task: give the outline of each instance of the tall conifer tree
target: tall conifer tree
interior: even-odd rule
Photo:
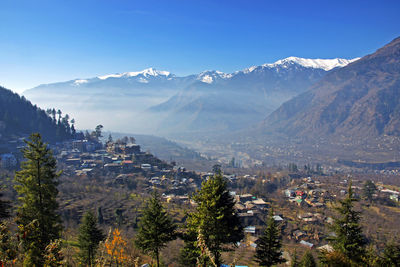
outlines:
[[[370,180],[367,180],[364,184],[363,188],[363,192],[362,192],[364,197],[370,202],[372,202],[373,196],[375,193],[377,189],[375,184]]]
[[[240,222],[234,207],[235,203],[233,198],[228,191],[226,181],[223,177],[219,169],[217,169],[215,175],[208,180],[203,182],[201,189],[194,195],[193,199],[197,204],[196,210],[188,215],[188,227],[186,244],[182,252],[192,257],[191,263],[194,264],[194,257],[198,255],[198,263],[203,264],[210,261],[218,267],[221,263],[221,252],[228,250],[227,245],[234,245],[243,238],[243,229]]]
[[[382,260],[381,266],[392,266],[399,267],[400,265],[400,244],[396,244],[392,242],[388,243],[390,244],[387,244],[384,250]]]
[[[296,248],[291,256],[291,260],[290,265],[292,267],[300,267],[300,264],[298,258]]]
[[[176,230],[177,226],[175,225],[170,217],[164,209],[161,202],[160,197],[157,192],[154,192],[152,196],[149,200],[143,212],[143,216],[139,222],[139,228],[137,236],[135,242],[136,246],[146,253],[151,253],[156,259],[157,267],[159,266],[159,256],[161,249],[165,247],[167,242],[174,240],[176,237]]]
[[[271,210],[267,221],[267,225],[262,236],[257,240],[256,244],[257,244],[255,257],[255,261],[261,266],[271,266],[277,264],[286,262],[286,260],[282,257],[282,253],[281,249],[282,247],[280,231],[273,217],[273,211]]]
[[[336,261],[340,258],[348,264],[363,264],[363,259],[366,254],[365,246],[366,244],[366,240],[362,232],[362,228],[360,224],[360,212],[354,210],[354,204],[352,204],[358,200],[353,197],[352,185],[351,180],[348,187],[348,194],[344,199],[339,202],[339,206],[335,207],[336,211],[339,213],[339,217],[335,219],[331,229],[335,232],[335,236],[329,238],[334,249],[334,253],[326,251],[321,258],[322,262],[329,264],[329,259]],[[341,257],[332,257],[341,254]]]
[[[10,201],[4,200],[2,198],[3,194],[0,190],[0,222],[4,219],[9,217],[10,216],[9,209],[11,208]],[[1,188],[0,188],[1,191],[3,189]]]
[[[22,151],[26,161],[21,163],[21,170],[16,173],[15,178],[16,184],[15,188],[19,196],[20,205],[17,210],[17,222],[20,226],[23,247],[25,252],[24,266],[43,266],[44,262],[44,255],[46,247],[50,242],[59,238],[62,227],[60,217],[57,213],[58,205],[56,199],[58,193],[57,186],[60,173],[56,171],[56,161],[53,156],[52,152],[42,140],[40,134],[31,134],[30,141],[26,141],[26,146]]]
[[[313,256],[311,252],[309,251],[307,251],[303,256],[300,263],[300,267],[316,267],[317,265]]]
[[[82,222],[79,228],[78,245],[80,252],[79,254],[80,264],[86,266],[94,266],[95,258],[99,244],[105,237],[101,230],[97,225],[97,220],[94,215],[91,211],[86,212],[82,219]]]

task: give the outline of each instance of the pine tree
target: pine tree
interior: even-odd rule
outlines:
[[[136,246],[146,253],[150,253],[154,257],[156,258],[157,266],[158,267],[160,262],[159,257],[160,252],[162,248],[166,246],[166,243],[175,239],[176,237],[176,229],[177,227],[164,209],[161,202],[160,198],[157,192],[154,192],[152,196],[149,200],[143,212],[143,216],[139,222],[139,228],[136,240],[135,241]]]
[[[0,192],[0,222],[4,219],[9,217],[10,216],[9,209],[11,208],[10,201],[5,200],[1,199],[4,193]]]
[[[300,265],[302,267],[316,267],[317,265],[313,256],[311,252],[309,251],[307,251],[303,256],[301,260]]]
[[[282,247],[280,231],[273,217],[273,211],[271,210],[267,221],[267,225],[262,236],[256,241],[257,246],[256,248],[255,261],[261,266],[271,266],[277,264],[286,262],[286,260],[282,257],[282,253],[281,249]]]
[[[111,133],[110,133],[108,137],[108,142],[112,143],[113,141],[113,139]]]
[[[382,260],[382,266],[390,266],[399,267],[400,265],[400,245],[392,242],[390,242],[385,248],[383,253]]]
[[[295,249],[294,252],[292,256],[291,257],[291,261],[290,266],[293,267],[299,267],[300,265],[299,260],[298,262],[297,252]]]
[[[186,222],[187,224],[187,231],[183,234],[182,238],[184,241],[184,246],[180,251],[179,259],[179,263],[183,266],[196,266],[197,260],[200,256],[200,252],[198,247],[196,243],[198,234],[196,230],[196,226],[191,223],[190,221],[191,217],[188,217]]]
[[[99,225],[100,223],[100,225],[104,223],[104,216],[103,218],[102,208],[100,207],[98,207],[97,212],[97,221]]]
[[[373,195],[374,195],[377,189],[375,185],[371,180],[367,180],[364,184],[363,191],[363,196],[370,202],[372,202]]]
[[[78,242],[78,246],[80,250],[79,255],[80,263],[85,266],[94,266],[96,253],[99,245],[100,241],[104,240],[105,237],[101,230],[98,228],[95,216],[90,210],[83,216],[81,226],[80,224],[79,231]]]
[[[44,254],[47,246],[50,242],[59,238],[62,227],[60,217],[57,213],[58,205],[56,199],[58,193],[57,186],[60,173],[56,171],[56,161],[51,151],[46,144],[42,142],[40,134],[31,134],[30,141],[26,141],[26,146],[22,151],[26,161],[21,163],[21,170],[15,173],[15,179],[16,183],[15,188],[19,196],[20,205],[17,210],[17,222],[20,226],[23,247],[25,252],[24,266],[42,266],[44,262]]]
[[[360,212],[355,211],[353,202],[357,201],[353,196],[353,192],[351,187],[352,183],[350,182],[349,184],[347,197],[339,202],[339,206],[334,209],[339,213],[340,217],[335,219],[332,229],[336,235],[332,237],[331,236],[330,240],[335,251],[339,252],[349,259],[351,261],[357,264],[362,264],[362,259],[365,254],[365,250],[366,240],[362,233],[362,228],[360,224]]]
[[[192,236],[191,240],[187,240],[185,247],[186,249],[193,248],[197,249],[189,254],[193,255],[200,255],[199,260],[204,261],[210,260],[218,266],[221,264],[221,252],[229,249],[224,245],[236,245],[243,237],[243,229],[234,208],[235,203],[227,188],[226,180],[224,179],[220,170],[216,168],[216,174],[208,180],[203,182],[201,189],[192,198],[197,204],[196,210],[188,215],[188,234]],[[192,240],[194,236],[196,236],[196,240]]]
[[[17,258],[18,254],[18,243],[19,243],[15,235],[12,234],[9,229],[8,225],[2,222],[0,222],[0,263],[4,264],[4,266],[13,266],[13,261]]]

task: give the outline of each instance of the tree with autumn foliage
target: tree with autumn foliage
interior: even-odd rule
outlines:
[[[111,266],[114,264],[117,266],[123,266],[127,262],[128,258],[126,250],[127,242],[123,238],[119,229],[117,228],[112,231],[110,230],[108,236],[103,244],[103,249],[101,255],[97,261],[99,266]]]
[[[165,247],[168,242],[174,240],[176,237],[176,230],[177,226],[173,222],[169,215],[164,209],[161,202],[159,194],[155,191],[152,196],[149,200],[143,212],[143,216],[139,222],[139,230],[135,242],[136,246],[146,253],[150,253],[156,260],[156,266],[159,267],[159,255],[162,248]]]

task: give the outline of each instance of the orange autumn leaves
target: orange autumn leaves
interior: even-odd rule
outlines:
[[[106,252],[110,258],[111,262],[115,262],[117,265],[122,263],[128,259],[125,248],[127,244],[127,243],[122,237],[120,232],[118,228],[117,228],[113,231],[112,235],[113,236],[109,235],[104,244],[106,249]]]
[[[103,242],[100,242],[100,246],[99,255],[96,261],[96,266],[101,267],[110,266],[114,266],[118,267],[127,266],[131,267],[134,266],[139,266],[142,257],[137,251],[132,248],[132,244],[124,239],[124,234],[117,228],[113,230],[111,228],[107,237]]]

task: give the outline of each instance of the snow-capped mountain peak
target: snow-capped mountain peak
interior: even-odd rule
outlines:
[[[197,76],[197,80],[210,84],[214,82],[215,80],[220,79],[227,79],[232,77],[232,74],[229,74],[218,71],[212,71],[208,70],[202,72]]]
[[[88,83],[88,80],[84,79],[78,79],[74,80],[73,84],[78,86],[82,84]]]
[[[283,68],[287,68],[294,65],[299,65],[303,67],[308,68],[322,69],[328,71],[338,67],[343,67],[359,59],[360,58],[348,59],[337,58],[331,59],[310,59],[297,57],[288,57],[284,59],[279,60],[273,63],[267,63],[260,66],[253,66],[243,70],[244,73],[248,73],[252,72],[257,69],[262,68],[276,68],[280,67]]]
[[[301,65],[302,66],[308,68],[317,68],[322,69],[326,71],[328,71],[337,67],[343,67],[359,59],[360,58],[350,59],[335,58],[333,59],[309,59],[297,57],[292,57],[294,56],[279,60],[271,64],[265,64],[261,66],[266,67],[271,67],[271,68],[280,66],[283,67],[287,67],[293,64]]]
[[[133,77],[142,76],[143,76],[147,78],[149,77],[153,77],[164,76],[166,77],[171,75],[171,73],[167,71],[160,71],[153,68],[149,68],[142,71],[136,72],[128,72],[117,74],[113,74],[101,76],[98,76],[99,79],[104,80],[110,78]]]

